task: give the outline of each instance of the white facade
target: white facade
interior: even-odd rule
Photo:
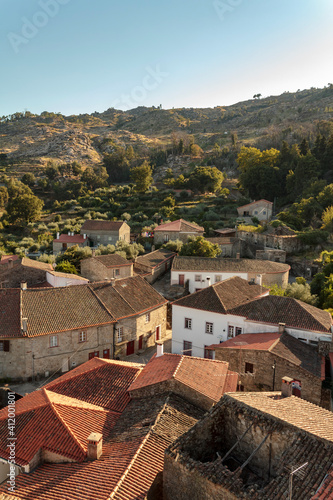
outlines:
[[[221,281],[237,276],[246,280],[248,280],[248,272],[234,272],[204,271],[191,271],[171,270],[171,285],[177,285],[182,284],[182,279],[184,285],[188,279],[189,281],[189,292],[192,293],[198,290],[200,290]],[[180,274],[184,278],[179,278]],[[259,284],[257,280],[255,281]]]
[[[53,273],[47,272],[46,275],[46,279],[49,284],[54,287],[64,287],[74,285],[85,285],[89,283],[89,280],[80,276],[68,274],[66,273],[59,273],[55,272]]]
[[[279,324],[262,323],[248,320],[244,317],[228,314],[222,314],[201,310],[194,309],[174,304],[172,307],[172,353],[179,354],[183,354],[183,351],[191,349],[193,356],[204,357],[205,351],[205,346],[226,341],[230,338],[242,333],[256,333],[277,332],[279,328]],[[308,343],[317,343],[319,339],[331,340],[333,334],[327,334],[320,332],[286,327],[286,332],[295,337]],[[192,343],[192,346],[188,345],[183,342]]]

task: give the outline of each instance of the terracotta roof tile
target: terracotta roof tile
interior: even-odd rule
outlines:
[[[178,255],[176,253],[166,249],[160,249],[156,250],[147,254],[143,255],[140,256],[135,259],[135,263],[142,264],[146,266],[149,266],[153,268],[158,266],[162,263],[172,258],[176,255]]]
[[[204,232],[204,228],[197,225],[197,224],[189,222],[183,219],[179,219],[179,220],[159,225],[159,226],[154,229],[154,232],[164,231],[187,232],[191,233],[196,232]]]
[[[53,267],[51,264],[42,262],[25,257],[23,257],[21,263],[22,266],[48,271],[49,270],[53,271]]]
[[[123,221],[116,221],[96,220],[86,220],[82,226],[81,227],[81,232],[84,232],[85,230],[94,231],[102,230],[103,231],[110,231],[112,232],[117,231],[121,228],[123,224],[124,224],[128,225]]]
[[[20,289],[0,289],[0,337],[14,337],[20,335],[21,328],[20,319]]]
[[[98,358],[95,358],[74,369],[55,380],[47,384],[46,388],[56,393],[65,395],[72,398],[76,398],[99,406],[115,412],[122,412],[130,400],[128,389],[131,384],[136,378],[142,369],[142,365],[112,360],[106,360]]]
[[[273,205],[273,202],[267,201],[269,200],[261,199],[260,200],[254,201],[248,204],[238,207],[238,208],[242,208],[254,205],[255,204],[261,204],[259,203]]]
[[[4,264],[8,263],[9,260],[14,261],[20,260],[18,255],[2,255],[0,260],[0,264]]]
[[[101,255],[91,258],[96,260],[102,264],[106,267],[109,268],[121,266],[131,266],[132,262],[128,260],[117,254],[110,254],[106,255]]]
[[[58,236],[60,237],[53,240],[54,243],[66,243],[81,244],[85,242],[87,242],[87,240],[83,235],[79,234],[70,235],[68,234],[62,234]]]
[[[209,346],[209,348],[222,349],[226,348],[252,350],[262,350],[266,351],[270,349],[280,338],[281,334],[277,333],[271,333],[266,333],[242,334],[221,343]]]
[[[283,273],[290,270],[290,266],[288,264],[273,262],[274,261],[251,259],[212,258],[198,257],[189,257],[177,256],[173,261],[172,270],[189,271],[194,271],[233,272],[249,272],[262,274],[263,273],[267,274],[272,273]]]
[[[250,320],[272,324],[277,324],[281,322],[285,323],[287,327],[292,327],[329,333],[332,325],[332,317],[329,312],[322,310],[296,299],[290,297],[272,296],[268,296],[254,300],[247,304],[241,305],[229,311],[232,314],[243,316]]]
[[[238,305],[246,303],[264,294],[268,293],[267,289],[259,285],[251,284],[247,281],[237,276],[225,280],[181,298],[172,303],[175,305],[224,314]]]

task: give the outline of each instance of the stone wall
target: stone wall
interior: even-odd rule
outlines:
[[[286,251],[288,253],[292,253],[300,251],[303,249],[303,245],[296,235],[277,235],[262,233],[258,233],[242,231],[238,231],[237,234],[240,238],[252,244],[256,244],[260,245],[274,249],[278,249]]]
[[[286,288],[288,284],[289,276],[289,270],[288,270],[284,272],[266,273],[261,273],[262,279],[262,285],[265,286],[270,287],[275,285],[276,284],[282,288]],[[255,280],[256,280],[259,273],[253,273],[249,272],[248,275],[248,280],[250,281],[254,279]]]
[[[113,336],[113,324],[56,333],[58,337],[58,347],[50,347],[50,339],[51,335],[42,335],[37,337],[15,338],[10,339],[10,352],[0,352],[0,378],[8,378],[16,380],[26,380],[34,376],[45,376],[45,372],[53,373],[57,371],[60,373],[88,361],[90,353],[99,351],[99,357],[103,357],[103,351],[108,349],[112,358]],[[87,332],[87,342],[79,342],[79,334],[82,330]]]
[[[153,268],[151,266],[143,264],[138,261],[135,262],[135,268],[136,268],[143,273],[146,273],[145,279],[150,283],[154,283],[158,278],[160,276],[167,272],[171,267],[173,259],[173,258],[170,259],[161,263],[160,265]]]
[[[263,250],[257,250],[255,256],[256,259],[263,260],[269,260],[271,261],[285,263],[286,261],[286,251],[283,250],[266,248]]]
[[[8,269],[6,272],[2,272],[2,267],[0,273],[0,282],[2,282],[1,287],[4,288],[19,288],[22,281],[27,281],[28,287],[32,287],[46,281],[46,270],[19,265],[15,265],[12,269]]]
[[[114,278],[119,279],[128,277],[133,275],[133,264],[126,266],[127,265],[109,268],[105,266],[95,258],[90,258],[80,261],[81,275],[91,281],[102,281],[106,279],[112,279]],[[120,272],[116,276],[116,268]]]
[[[154,244],[163,244],[167,241],[171,241],[178,240],[183,241],[181,242],[186,243],[189,236],[203,236],[204,232],[202,231],[195,232],[191,233],[185,233],[174,231],[158,231],[154,233]],[[165,236],[168,236],[168,239],[165,239]]]
[[[123,225],[119,231],[114,231],[92,230],[82,230],[81,228],[80,234],[87,234],[87,237],[92,241],[95,246],[101,244],[106,245],[111,244],[115,245],[118,240],[123,240],[130,244],[130,229],[128,225]]]
[[[240,376],[241,383],[244,387],[244,392],[253,391],[269,391],[273,390],[273,363],[276,362],[275,377],[275,385],[274,390],[281,390],[282,378],[287,376],[301,381],[302,387],[301,394],[303,398],[317,405],[321,405],[322,399],[322,382],[320,378],[313,375],[311,373],[296,365],[267,351],[260,351],[240,349],[224,348],[218,348],[215,352],[215,358],[216,360],[229,362],[229,369],[238,372]],[[245,373],[245,363],[253,364],[254,373]]]

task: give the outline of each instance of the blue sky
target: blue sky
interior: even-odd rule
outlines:
[[[230,104],[251,98],[256,92],[265,96],[312,87],[322,87],[333,81],[332,68],[333,34],[333,0],[94,0],[0,0],[0,42],[2,69],[0,80],[0,116],[26,110],[37,113],[47,110],[68,115],[105,110],[113,106],[120,109],[129,109],[138,105],[171,107],[211,107]]]

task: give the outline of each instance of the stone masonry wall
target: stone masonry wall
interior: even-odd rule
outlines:
[[[82,260],[80,264],[81,268],[81,275],[91,281],[102,281],[106,279],[112,279],[114,278],[119,279],[128,277],[133,275],[133,265],[129,266],[120,266],[116,267],[108,268],[96,259],[92,258]],[[119,275],[116,275],[115,271],[117,268],[119,271]]]
[[[173,241],[178,239],[184,243],[186,243],[189,236],[201,236],[203,235],[203,231],[199,231],[195,233],[184,233],[173,231],[159,231],[154,233],[154,244],[163,244],[166,242],[165,237],[165,235],[169,236],[167,241]]]
[[[273,390],[273,371],[272,367],[275,360],[276,361],[275,378],[275,390],[281,390],[282,378],[286,376],[300,380],[302,385],[301,396],[305,399],[317,405],[321,404],[322,381],[317,377],[300,367],[269,352],[240,349],[235,349],[228,348],[224,349],[217,349],[215,353],[215,359],[229,362],[229,369],[239,373],[241,382],[245,391],[269,391]],[[245,363],[253,364],[254,373],[245,373]]]
[[[288,284],[289,274],[289,270],[284,272],[278,273],[262,273],[262,283],[263,285],[268,287],[272,286],[276,284],[283,288],[286,288]],[[253,273],[249,272],[248,275],[248,280],[255,279],[259,273]]]
[[[18,265],[7,271],[0,274],[0,282],[3,282],[1,286],[4,288],[19,288],[22,281],[26,281],[29,287],[42,283],[46,281],[46,270],[27,267]]]

